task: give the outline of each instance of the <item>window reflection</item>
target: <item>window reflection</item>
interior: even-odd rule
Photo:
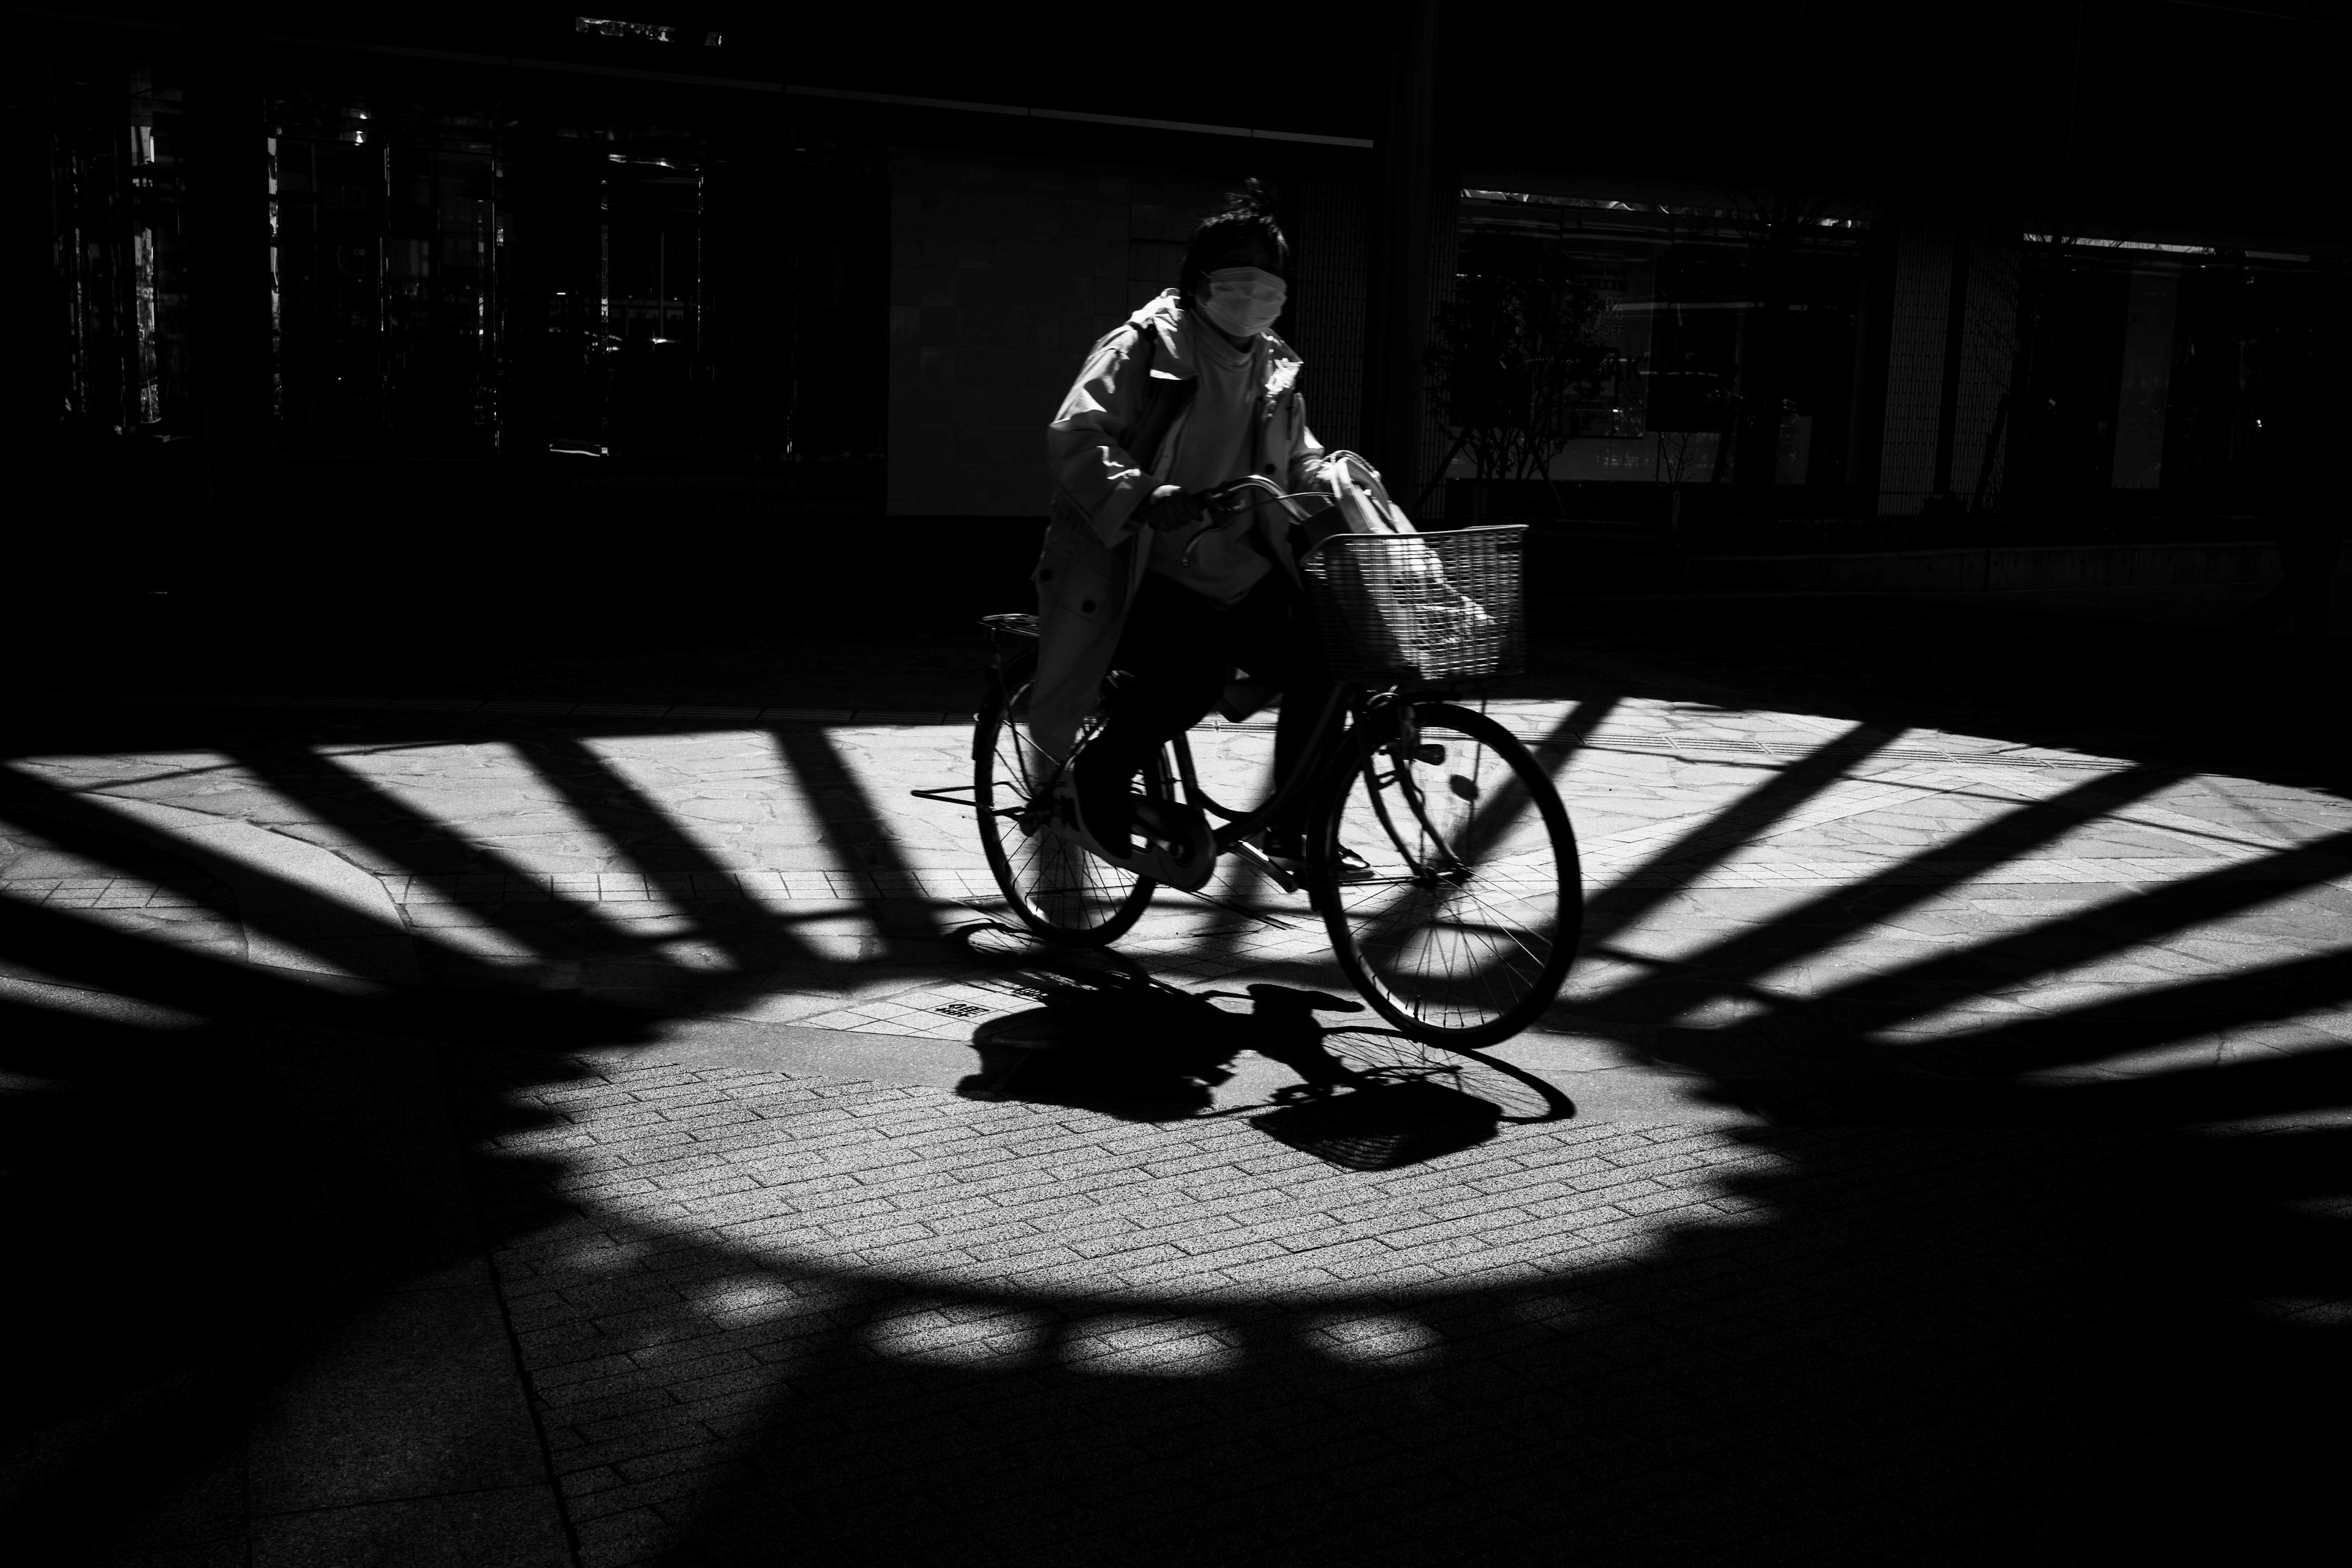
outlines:
[[[1551,480],[1838,485],[1847,478],[1865,231],[1853,219],[1732,206],[1710,209],[1471,189],[1462,200],[1464,270],[1512,247],[1537,247],[1569,259],[1584,283],[1611,301],[1602,331],[1612,352],[1604,374],[1584,384],[1568,416],[1570,439],[1549,467]],[[1474,477],[1475,462],[1458,458],[1451,472]]]

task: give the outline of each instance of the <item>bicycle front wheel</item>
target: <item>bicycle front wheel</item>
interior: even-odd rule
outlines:
[[[1370,864],[1370,877],[1346,882],[1324,876],[1318,897],[1338,959],[1368,1000],[1402,1031],[1435,1043],[1472,1047],[1501,1041],[1529,1025],[1556,1000],[1581,934],[1580,879],[1572,829],[1553,783],[1527,748],[1499,724],[1482,714],[1450,704],[1423,704],[1401,733],[1360,729],[1353,765],[1328,788],[1315,828],[1319,865],[1333,866],[1343,846]]]
[[[1089,855],[1045,829],[1054,763],[1029,737],[1027,727],[1029,681],[1017,679],[1002,687],[977,721],[974,737],[974,795],[983,850],[994,879],[1013,910],[1029,929],[1049,941],[1073,945],[1097,946],[1112,942],[1132,927],[1149,905],[1155,883]]]

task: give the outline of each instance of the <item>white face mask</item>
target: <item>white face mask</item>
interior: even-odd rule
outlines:
[[[1254,336],[1268,328],[1281,313],[1286,300],[1286,284],[1278,276],[1256,268],[1221,268],[1207,274],[1208,296],[1202,306],[1212,321],[1225,332],[1237,337]]]

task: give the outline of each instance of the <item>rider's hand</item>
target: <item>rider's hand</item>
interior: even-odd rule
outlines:
[[[1161,532],[1167,532],[1192,526],[1202,521],[1205,514],[1178,485],[1163,485],[1155,489],[1150,500],[1138,510],[1136,516],[1139,524]]]

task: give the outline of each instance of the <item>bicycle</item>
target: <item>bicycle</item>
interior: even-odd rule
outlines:
[[[1524,744],[1493,719],[1457,701],[1466,685],[1517,670],[1525,657],[1520,576],[1526,528],[1509,526],[1409,534],[1335,533],[1300,563],[1336,685],[1316,721],[1306,761],[1255,807],[1227,807],[1202,788],[1186,735],[1167,743],[1141,772],[1141,795],[1179,810],[1139,818],[1218,820],[1193,852],[1244,859],[1289,894],[1306,890],[1350,981],[1397,1029],[1424,1041],[1466,1047],[1493,1043],[1521,1031],[1555,1001],[1580,935],[1581,896],[1574,835],[1556,788]],[[1155,880],[1075,847],[1051,826],[1052,788],[1062,766],[1026,734],[1026,700],[1035,661],[1036,616],[1013,614],[983,616],[994,653],[973,735],[971,799],[988,863],[1013,911],[1040,938],[1065,944],[1106,946],[1132,929],[1153,897]],[[1315,495],[1286,495],[1268,480],[1249,478],[1192,498],[1229,527],[1255,507],[1278,503],[1299,523]],[[1285,866],[1255,843],[1269,821],[1305,794],[1309,825],[1300,859]],[[1084,721],[1073,756],[1100,727],[1108,701]],[[1343,868],[1343,844],[1365,863]],[[951,791],[916,791],[951,801]],[[1116,701],[1117,671],[1105,689]]]

